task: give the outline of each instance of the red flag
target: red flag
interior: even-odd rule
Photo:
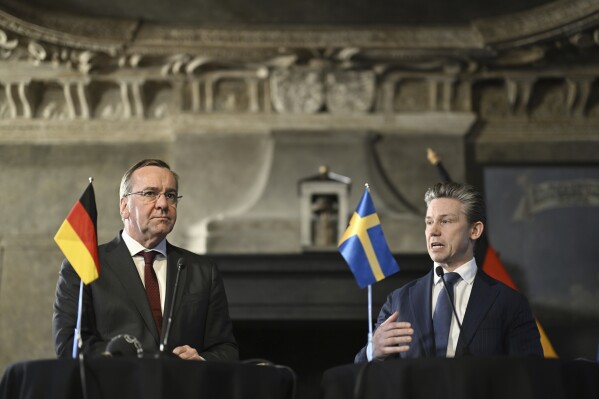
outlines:
[[[73,207],[65,220],[54,237],[55,241],[67,259],[78,274],[82,281],[87,285],[99,277],[99,266],[97,236],[97,213],[94,190],[91,181],[87,188],[79,200]]]

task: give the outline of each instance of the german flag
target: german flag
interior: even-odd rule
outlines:
[[[55,241],[67,259],[85,284],[89,284],[99,277],[99,266],[97,236],[97,213],[94,190],[90,178],[90,182],[87,188],[79,200],[73,207],[65,220],[54,237]]]
[[[502,263],[498,255],[488,240],[487,236],[483,231],[483,234],[477,243],[477,253],[476,260],[477,264],[482,265],[482,270],[489,275],[499,281],[518,291],[517,287]],[[545,358],[557,358],[558,356],[554,348],[544,330],[538,320],[536,322],[541,338],[541,342],[543,349]],[[432,165],[437,167],[438,172],[442,181],[447,182],[451,181],[450,177],[443,165],[440,159],[433,150],[429,148],[427,156]]]

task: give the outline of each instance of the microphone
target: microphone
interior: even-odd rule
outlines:
[[[451,307],[461,334],[462,326],[458,317],[457,313],[452,296],[450,296],[447,284],[444,278],[444,270],[442,266],[437,266],[435,270],[436,274],[441,278],[443,285],[445,291],[447,296],[450,300],[449,301]],[[464,350],[463,355],[469,355],[470,353],[468,345],[467,344]],[[457,351],[457,346],[456,349]]]
[[[183,258],[179,258],[177,265],[177,272],[171,302],[165,329],[162,341],[160,345],[160,350],[159,348],[160,353],[163,353],[165,349],[167,344],[170,331],[172,324],[172,320],[175,304],[176,296],[178,288],[180,275],[181,270],[185,268],[185,266]]]
[[[101,354],[108,357],[131,356],[136,356],[139,358],[143,358],[143,350],[142,345],[139,340],[135,337],[131,335],[127,334],[119,334],[111,339],[107,345],[106,350]]]
[[[437,273],[437,276],[441,277],[441,281],[443,281],[443,288],[445,288],[445,293],[447,294],[447,298],[449,298],[449,303],[451,306],[451,310],[453,310],[453,315],[455,316],[455,320],[458,322],[458,326],[460,329],[460,334],[462,331],[462,323],[460,323],[460,319],[458,317],[458,312],[456,312],[455,307],[453,303],[453,296],[449,294],[449,289],[447,289],[447,283],[445,280],[445,272],[441,266],[437,266],[436,270],[435,268],[435,273]]]
[[[460,321],[458,317],[456,309],[453,302],[453,296],[450,295],[448,289],[447,284],[444,278],[444,271],[442,267],[443,266],[438,266],[435,270],[437,275],[441,278],[445,292],[446,292],[447,296],[450,300],[449,300],[452,310],[457,322],[460,331],[461,333],[462,327]]]

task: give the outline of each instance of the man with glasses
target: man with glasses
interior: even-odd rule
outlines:
[[[238,350],[233,334],[223,282],[215,265],[202,257],[184,249],[172,245],[165,239],[176,223],[178,200],[178,177],[164,161],[147,158],[132,166],[122,178],[120,189],[120,214],[125,227],[113,241],[99,246],[100,278],[83,288],[82,354],[101,354],[107,351],[107,346],[112,338],[125,333],[138,339],[145,353],[157,353],[162,349],[183,359],[202,360],[238,360]],[[60,357],[70,357],[77,319],[77,307],[79,291],[79,278],[68,261],[64,259],[59,275],[54,306],[53,327],[56,353]],[[167,321],[174,291],[175,295],[171,329],[167,331]],[[165,334],[169,334],[166,348],[161,348]]]

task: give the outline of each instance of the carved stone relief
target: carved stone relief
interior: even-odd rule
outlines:
[[[35,28],[5,13],[0,16],[0,84],[3,90],[0,100],[0,119],[60,120],[65,119],[105,119],[120,120],[159,119],[182,113],[197,113],[364,114],[441,111],[477,111],[483,116],[587,118],[596,116],[593,110],[597,87],[593,83],[599,75],[599,20],[588,13],[589,5],[582,0],[569,5],[570,14],[560,18],[553,5],[525,17],[534,25],[555,27],[550,33],[523,30],[517,38],[512,21],[505,18],[489,19],[487,25],[478,20],[470,33],[465,27],[380,31],[364,29],[352,31],[261,29],[232,31],[185,28],[177,29],[123,22],[109,29],[96,22],[57,16],[37,17],[53,26],[63,26],[64,32],[39,26]],[[93,39],[89,32],[96,32],[98,39]],[[130,32],[140,29],[135,38]]]
[[[327,108],[332,114],[339,113],[343,114],[352,113],[366,113],[370,111],[373,105],[376,89],[376,77],[374,71],[337,71],[326,74],[326,90]]]
[[[0,98],[0,117],[4,119],[18,118],[31,119],[158,119],[178,113],[224,113],[239,112],[244,113],[269,112],[272,108],[278,113],[326,113],[337,114],[360,113],[442,111],[462,111],[477,110],[481,116],[526,115],[537,118],[564,117],[591,117],[597,87],[591,84],[599,73],[599,67],[596,73],[589,73],[583,77],[565,75],[560,78],[538,76],[527,78],[513,78],[509,76],[500,76],[494,79],[478,79],[471,77],[463,81],[438,77],[402,77],[398,74],[380,78],[377,85],[373,71],[350,72],[342,71],[325,73],[317,71],[274,70],[268,82],[262,79],[238,77],[194,79],[174,81],[167,81],[120,78],[95,80],[94,78],[1,81],[3,94]]]
[[[274,109],[280,113],[303,113],[312,114],[318,112],[324,106],[325,93],[324,76],[323,71],[317,69],[303,68],[295,68],[291,69],[278,69],[273,72],[270,81],[272,101]]]

